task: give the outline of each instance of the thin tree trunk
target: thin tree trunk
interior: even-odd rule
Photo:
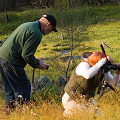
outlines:
[[[71,47],[70,56],[68,61],[68,65],[66,71],[65,72],[66,82],[68,82],[68,74],[67,76],[68,72],[70,66],[70,62],[72,57],[73,45],[73,32],[75,31],[71,30]]]

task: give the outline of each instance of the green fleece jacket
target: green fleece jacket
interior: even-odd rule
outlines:
[[[40,43],[42,36],[42,34],[39,28],[39,25],[37,21],[35,22],[29,22],[21,24],[8,38],[0,48],[0,57],[6,61],[7,61],[13,64],[23,68],[25,67],[27,63],[32,67],[34,68],[38,68],[39,66],[39,62],[35,57],[34,55],[38,46]]]

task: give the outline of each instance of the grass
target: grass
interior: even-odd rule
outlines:
[[[119,103],[120,105],[120,100],[119,96],[114,93],[115,92],[111,92],[104,95],[101,102],[99,103],[98,104],[99,107],[97,108],[101,114],[95,115],[94,111],[95,109],[96,108],[92,107],[90,109],[83,112],[82,112],[78,110],[74,115],[69,118],[65,117],[62,115],[63,111],[63,108],[61,104],[53,103],[46,102],[41,100],[39,96],[39,99],[35,99],[37,100],[37,103],[31,101],[30,105],[28,106],[24,105],[23,107],[12,112],[8,115],[7,116],[2,113],[2,111],[0,111],[0,119],[13,120],[28,120],[26,119],[33,120],[40,120],[40,119],[44,120],[48,119],[47,120],[80,120],[78,119],[87,120],[106,120],[119,120],[120,118],[119,112],[120,110]],[[4,105],[1,105],[1,110],[3,106]]]
[[[65,25],[64,21],[61,19],[64,14],[65,10],[62,11],[49,9],[45,10],[34,9],[28,8],[30,9],[24,9],[20,11],[12,12],[7,12],[10,20],[8,23],[5,22],[4,13],[0,12],[0,41],[4,38],[9,36],[15,28],[24,22],[37,20],[42,14],[49,13],[54,14],[57,18],[58,22],[58,26],[59,33],[52,33],[46,36],[43,36],[41,43],[38,48],[35,55],[36,57],[41,58],[46,57],[45,62],[51,65],[48,70],[44,70],[44,71],[36,69],[35,72],[35,78],[41,75],[45,75],[53,82],[53,86],[49,90],[47,96],[38,92],[33,96],[31,96],[31,101],[29,106],[23,106],[23,108],[14,111],[9,114],[11,115],[4,115],[2,111],[4,107],[4,93],[2,90],[0,93],[0,119],[13,120],[28,120],[26,119],[33,120],[68,120],[66,119],[77,120],[81,119],[84,120],[112,120],[120,120],[119,110],[120,112],[120,101],[119,95],[111,91],[107,93],[102,97],[102,101],[98,103],[98,108],[101,112],[99,115],[95,116],[94,111],[94,107],[91,107],[88,112],[83,112],[79,111],[74,115],[70,118],[65,118],[63,115],[63,107],[61,103],[61,99],[63,92],[59,93],[58,94],[54,88],[54,84],[58,79],[59,76],[65,77],[64,72],[63,72],[66,68],[66,62],[61,61],[60,58],[63,55],[59,51],[68,50],[71,43],[70,39],[69,34],[62,25]],[[120,44],[120,15],[119,17],[120,11],[120,4],[116,5],[108,5],[97,7],[90,7],[78,8],[74,9],[75,15],[81,14],[83,21],[80,19],[82,23],[87,18],[91,19],[88,28],[80,34],[74,34],[74,47],[73,56],[77,55],[81,56],[82,53],[88,51],[101,51],[100,45],[103,41],[112,49],[105,48],[107,54],[114,58],[114,63],[120,63],[120,56],[119,58],[120,50],[119,46]],[[31,75],[33,69],[28,65],[25,68],[26,73],[30,81],[32,80],[32,73]],[[79,59],[74,61],[76,62],[71,64],[68,74],[70,76],[73,69],[80,61]],[[65,15],[69,15],[74,14],[71,9],[70,14],[66,13]],[[74,23],[80,24],[76,18]],[[97,100],[98,96],[97,94],[94,100]],[[68,24],[73,24],[71,19],[71,22]],[[58,66],[62,71],[58,70]],[[78,27],[79,32],[80,27]],[[65,17],[62,19],[65,20]],[[86,13],[85,15],[84,17],[84,13]],[[68,53],[66,56],[70,54]],[[63,37],[60,36],[63,35]]]

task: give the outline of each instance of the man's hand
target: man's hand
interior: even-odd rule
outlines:
[[[38,68],[43,70],[48,68],[48,67],[47,63],[46,65],[44,61],[38,59],[40,64]]]

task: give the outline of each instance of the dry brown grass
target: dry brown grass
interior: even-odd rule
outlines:
[[[98,103],[97,104],[97,112],[95,112],[96,108],[95,106],[92,106],[87,109],[88,108],[85,108],[81,110],[76,110],[72,116],[68,117],[64,117],[63,115],[63,111],[64,111],[63,107],[61,103],[59,104],[47,102],[44,100],[38,99],[40,100],[36,102],[32,101],[31,101],[29,105],[24,105],[24,106],[20,108],[15,110],[8,115],[4,114],[3,115],[2,109],[3,111],[3,105],[1,105],[0,114],[0,120],[119,120],[120,118],[120,113],[119,115],[120,107],[120,102],[119,95],[118,95],[112,91],[111,92],[104,94],[103,98],[102,96],[102,101]],[[97,95],[95,99],[99,98],[98,97]]]

